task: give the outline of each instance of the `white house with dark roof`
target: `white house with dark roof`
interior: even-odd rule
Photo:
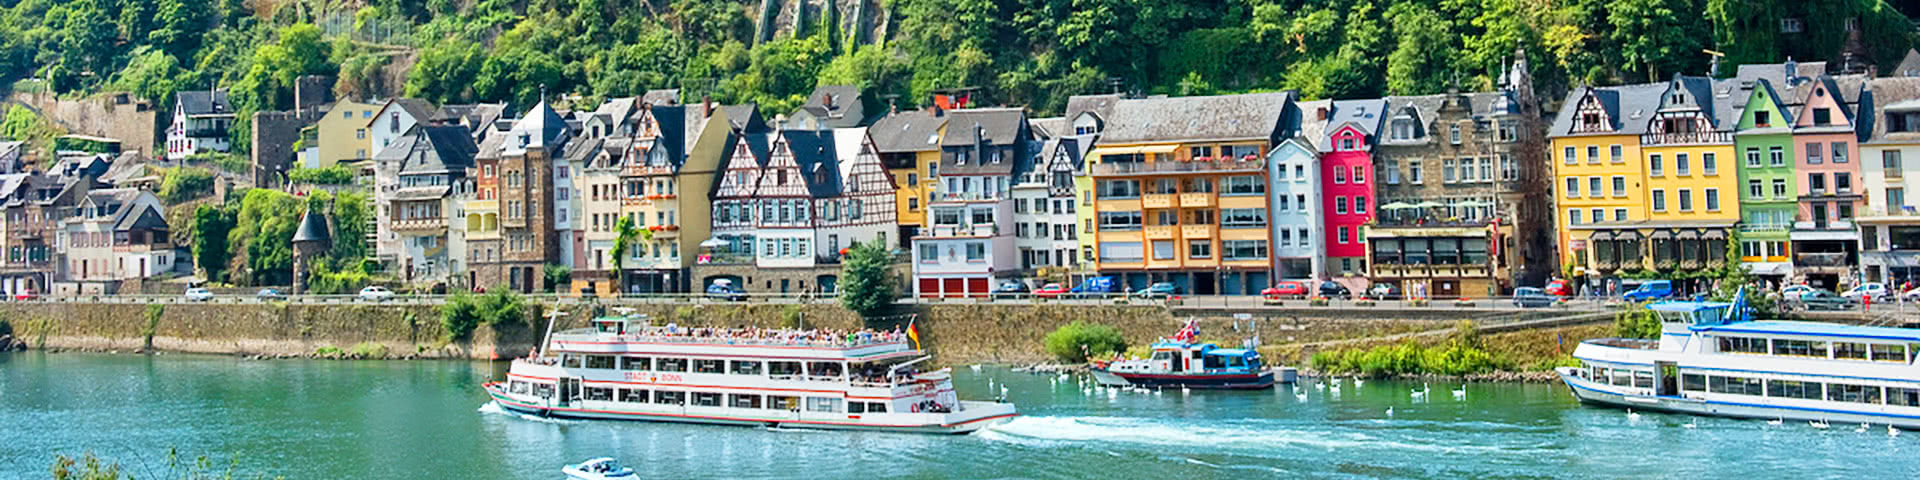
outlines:
[[[429,127],[422,126],[399,138],[376,156],[376,160],[398,164],[398,185],[391,195],[385,222],[379,223],[379,229],[392,231],[400,247],[397,258],[400,277],[407,282],[429,283],[448,280],[451,276],[465,270],[463,264],[467,257],[464,245],[464,228],[449,228],[456,222],[465,227],[458,197],[473,191],[473,182],[466,177],[478,150],[465,128],[457,126]]]
[[[950,111],[941,143],[942,150],[936,173],[927,180],[933,182],[932,200],[928,206],[928,226],[913,240],[914,291],[920,297],[983,297],[990,293],[996,280],[1017,276],[1019,255],[1015,245],[1013,180],[1033,168],[1032,137],[1023,108],[985,108]]]
[[[181,160],[192,154],[204,151],[226,152],[231,148],[229,130],[235,120],[235,115],[225,90],[183,91],[177,93],[173,121],[167,132],[167,158],[171,160]]]
[[[426,100],[409,98],[396,98],[385,102],[365,126],[369,144],[368,151],[381,152],[400,137],[406,135],[415,125],[426,123],[437,115],[437,109]]]
[[[58,276],[63,281],[100,282],[145,278],[172,270],[176,261],[162,204],[152,192],[128,188],[92,190],[75,207],[72,215],[63,221],[58,240],[66,260]]]

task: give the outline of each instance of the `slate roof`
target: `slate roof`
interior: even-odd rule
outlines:
[[[769,133],[750,133],[745,135],[741,138],[747,146],[749,152],[761,168],[768,165],[770,158],[769,154],[772,146],[773,134]]]
[[[391,199],[395,201],[426,200],[431,200],[443,198],[450,192],[450,186],[446,185],[438,185],[436,186],[425,186],[405,187],[397,190],[392,194]]]
[[[133,208],[122,208],[113,221],[114,231],[119,232],[128,232],[138,230],[168,230],[169,226],[158,206],[151,204],[142,204]]]
[[[431,123],[438,115],[439,109],[435,108],[432,104],[423,99],[407,98],[395,98],[388,101],[374,117],[368,119],[367,125],[371,125],[391,108],[399,108],[404,111],[418,123]]]
[[[1870,90],[1863,96],[1862,109],[1873,114],[1861,115],[1863,130],[1871,132],[1868,142],[1913,142],[1920,141],[1920,132],[1887,132],[1885,122],[1880,121],[1886,112],[1894,111],[1909,112],[1920,112],[1920,77],[1888,77],[1873,79],[1868,85]]]
[[[291,241],[296,243],[313,241],[324,243],[330,241],[330,232],[323,214],[316,212],[310,207],[302,216],[300,226]]]
[[[936,116],[929,110],[914,110],[893,113],[876,121],[868,130],[879,153],[917,152],[938,150],[941,145],[940,129],[949,122],[945,115]]]
[[[511,154],[524,153],[525,149],[539,147],[546,148],[552,153],[558,154],[573,129],[566,119],[552,109],[547,102],[542,101],[529,110],[527,115],[516,121],[502,147],[503,153]]]
[[[1549,136],[1610,135],[1637,135],[1646,133],[1651,119],[1668,85],[1663,82],[1591,89],[1613,122],[1613,131],[1604,133],[1571,133],[1579,102],[1586,88],[1576,88],[1569,92],[1549,131]]]
[[[1070,123],[1084,113],[1091,113],[1104,122],[1111,120],[1113,106],[1124,98],[1118,94],[1104,94],[1102,95],[1081,95],[1071,96],[1067,103],[1064,117]]]
[[[942,140],[941,146],[966,146],[975,145],[984,134],[986,144],[1000,146],[1008,145],[1018,140],[1021,127],[1026,118],[1024,109],[1016,108],[957,109],[948,113],[948,127]]]
[[[1298,131],[1293,133],[1295,137],[1306,139],[1312,144],[1325,135],[1327,121],[1317,118],[1317,112],[1324,109],[1332,110],[1332,100],[1322,99],[1320,100],[1299,101],[1295,103],[1299,118],[1298,125]]]
[[[1366,99],[1362,100],[1334,100],[1323,133],[1315,139],[1316,147],[1323,152],[1332,152],[1331,134],[1348,125],[1354,126],[1364,135],[1368,137],[1368,143],[1377,142],[1377,134],[1381,127],[1385,117],[1386,99]]]
[[[783,130],[781,135],[798,167],[801,176],[812,197],[817,198],[827,198],[838,196],[843,188],[843,180],[839,171],[838,151],[832,130]]]
[[[678,97],[679,99],[680,89],[658,89],[656,90],[649,90],[642,95],[641,100],[646,103],[652,105],[675,105],[679,104]]]
[[[1270,139],[1278,134],[1284,113],[1296,96],[1291,92],[1278,92],[1230,95],[1134,99],[1122,99],[1114,102],[1102,133],[1102,141],[1112,143]]]
[[[1067,163],[1077,172],[1082,171],[1085,166],[1086,153],[1090,151],[1097,137],[1093,135],[1071,135],[1048,138],[1041,149],[1042,155],[1039,168],[1050,169],[1055,159],[1064,156]]]
[[[213,115],[233,115],[234,111],[228,99],[227,90],[212,90],[208,91],[180,91],[175,94],[182,111],[188,116]]]
[[[401,161],[399,175],[449,173],[461,173],[472,166],[479,149],[463,126],[417,126],[378,154],[375,159]]]
[[[1751,88],[1753,81],[1766,80],[1779,90],[1786,90],[1806,80],[1825,74],[1826,70],[1826,62],[1792,62],[1790,63],[1753,64],[1738,65],[1736,73],[1732,78],[1740,88]],[[1793,72],[1790,76],[1789,71]]]
[[[763,133],[771,130],[766,124],[763,118],[759,116],[756,104],[727,105],[716,107],[722,110],[735,130],[753,133]]]
[[[1029,125],[1032,135],[1036,138],[1049,140],[1059,136],[1071,134],[1071,123],[1063,116],[1061,117],[1029,118]]]
[[[864,109],[859,88],[851,85],[823,85],[815,88],[806,101],[799,109],[815,117],[819,128],[843,128],[861,125],[864,121]]]

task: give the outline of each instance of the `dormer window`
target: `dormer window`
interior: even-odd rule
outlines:
[[[1414,123],[1412,119],[1407,117],[1400,117],[1394,119],[1392,123],[1391,134],[1393,140],[1410,140],[1414,138]]]
[[[1600,116],[1596,113],[1583,113],[1581,119],[1581,121],[1584,128],[1591,129],[1595,129],[1600,128],[1600,122],[1601,124]]]
[[[1772,112],[1764,111],[1756,111],[1754,114],[1754,125],[1757,127],[1769,127],[1771,123],[1770,114]]]
[[[1813,109],[1813,123],[1817,126],[1826,126],[1831,124],[1832,120],[1830,108],[1821,107]]]
[[[1460,145],[1462,142],[1461,129],[1457,124],[1449,126],[1450,132],[1450,142],[1454,145]]]
[[[1340,139],[1340,144],[1339,151],[1349,151],[1355,149],[1355,144],[1354,140],[1350,137]]]

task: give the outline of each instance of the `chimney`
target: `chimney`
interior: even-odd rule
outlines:
[[[930,111],[935,118],[944,116],[944,111],[937,102],[929,106]]]
[[[1324,121],[1328,119],[1328,115],[1329,113],[1328,108],[1323,106],[1317,109],[1317,120]]]
[[[710,97],[710,95],[703,95],[702,99],[703,113],[703,117],[709,117],[712,115],[714,107]]]

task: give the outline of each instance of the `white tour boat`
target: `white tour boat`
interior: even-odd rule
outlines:
[[[1775,424],[1790,419],[1818,423],[1871,424],[1920,429],[1920,368],[1914,364],[1920,349],[1920,330],[1791,321],[1753,321],[1741,295],[1732,303],[1664,302],[1647,306],[1661,318],[1662,335],[1658,340],[1600,339],[1585,341],[1573,353],[1583,366],[1556,369],[1574,396],[1583,402],[1643,410],[1768,420]]]
[[[558,417],[640,420],[818,429],[848,429],[935,433],[966,433],[1009,420],[1017,414],[1013,404],[959,400],[953,388],[950,369],[920,371],[915,367],[929,358],[910,345],[907,334],[888,332],[831,332],[820,330],[730,329],[649,326],[645,316],[629,315],[595,318],[590,327],[551,334],[550,345],[535,358],[514,360],[505,382],[489,382],[484,389],[502,407],[519,412]]]

